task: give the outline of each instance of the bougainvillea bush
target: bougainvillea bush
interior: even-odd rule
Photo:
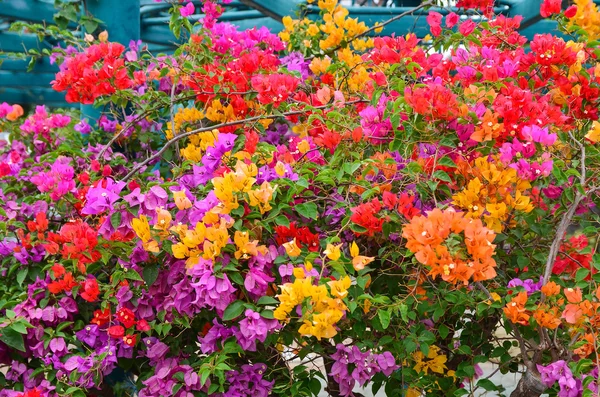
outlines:
[[[600,304],[598,238],[600,62],[600,13],[590,0],[579,0],[564,11],[556,0],[544,1],[541,13],[558,21],[561,35],[539,34],[529,41],[518,32],[520,19],[491,14],[490,1],[462,1],[457,6],[476,9],[488,16],[478,23],[451,13],[427,12],[431,35],[421,42],[413,35],[376,37],[377,29],[356,21],[334,0],[319,0],[320,20],[284,18],[285,30],[276,36],[262,27],[244,31],[217,21],[223,6],[207,0],[199,11],[189,2],[173,3],[171,28],[185,42],[171,55],[150,54],[140,43],[110,43],[110,31],[53,51],[52,60],[61,66],[52,86],[74,104],[96,105],[97,119],[74,112],[53,112],[41,105],[25,113],[18,105],[2,104],[0,116],[10,139],[0,142],[0,328],[1,396],[253,396],[358,396],[361,385],[389,396],[457,396],[488,391],[501,394],[504,386],[481,374],[480,363],[497,362],[497,372],[519,374],[515,396],[598,396]],[[187,17],[196,11],[206,16],[193,27]]]

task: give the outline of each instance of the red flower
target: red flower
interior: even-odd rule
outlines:
[[[93,302],[97,300],[100,292],[99,289],[98,284],[95,278],[89,277],[82,285],[84,291],[80,295],[83,299],[89,302]]]
[[[446,17],[446,26],[449,28],[451,28],[457,24],[459,20],[459,17],[457,13],[451,12]]]
[[[33,389],[28,391],[24,393],[19,394],[18,397],[42,397],[41,391],[36,388]]]
[[[364,234],[371,236],[382,231],[383,219],[378,219],[375,215],[381,211],[381,205],[378,199],[375,199],[370,202],[365,203],[351,209],[353,213],[350,219],[352,222],[368,230]]]
[[[123,342],[129,346],[131,347],[135,345],[137,340],[137,335],[133,334],[135,335],[127,335],[123,336]]]
[[[567,18],[571,19],[572,18],[576,15],[577,11],[577,6],[573,5],[571,5],[565,10],[564,14]]]
[[[61,253],[64,259],[72,259],[77,261],[78,268],[80,272],[85,274],[86,270],[86,264],[95,262],[101,258],[101,254],[94,249],[98,245],[97,232],[86,223],[78,219],[76,222],[68,223],[63,226],[60,230],[60,237],[53,236],[57,243],[62,243],[62,249]]]
[[[265,104],[270,104],[272,103],[277,106],[288,98],[290,93],[294,92],[299,84],[299,80],[296,77],[284,74],[270,74],[268,75],[256,75],[251,78],[251,82],[252,88],[258,92],[257,98],[260,103]]]
[[[540,8],[540,14],[543,18],[547,18],[553,14],[557,14],[561,12],[561,0],[543,0],[543,1]]]
[[[45,232],[48,228],[48,221],[45,213],[44,212],[40,212],[36,214],[36,220],[34,221],[28,221],[27,225],[28,229],[31,233],[36,231],[41,233]]]
[[[150,331],[151,328],[150,327],[147,321],[143,319],[141,319],[137,321],[136,329],[139,331],[143,332]]]
[[[67,91],[66,98],[67,102],[77,102],[85,104],[92,104],[96,98],[106,95],[111,95],[118,89],[129,89],[133,84],[124,65],[124,61],[121,57],[125,47],[118,43],[102,43],[88,47],[84,52],[78,53],[66,59],[52,84],[53,88],[58,91]]]
[[[393,210],[396,206],[398,202],[398,197],[392,193],[391,192],[385,191],[383,194],[383,203],[386,208],[390,210]]]
[[[75,281],[71,272],[67,272],[61,280],[57,280],[52,282],[48,284],[48,290],[54,294],[58,294],[64,291],[68,292],[72,290],[76,286],[79,284]]]
[[[467,36],[471,34],[474,30],[476,26],[476,24],[473,20],[469,19],[466,20],[466,21],[462,23],[459,27],[459,31],[463,36]]]
[[[110,337],[117,339],[123,338],[125,334],[125,330],[123,326],[117,325],[116,325],[109,327],[107,331]]]
[[[109,322],[111,315],[110,308],[107,308],[103,310],[98,310],[94,311],[93,318],[91,321],[92,324],[97,324],[95,325],[101,326]]]
[[[64,267],[60,264],[57,263],[53,265],[51,269],[53,272],[54,278],[57,279],[63,277],[66,272]]]
[[[256,147],[259,141],[259,136],[257,132],[253,129],[249,129],[244,131],[244,133],[246,140],[244,150],[253,155],[256,150]]]
[[[10,174],[11,173],[11,169],[9,165],[6,163],[2,162],[1,164],[0,162],[0,178]]]
[[[135,314],[130,309],[126,308],[121,308],[116,312],[116,316],[119,321],[127,328],[130,328],[135,325],[136,321],[135,320]]]

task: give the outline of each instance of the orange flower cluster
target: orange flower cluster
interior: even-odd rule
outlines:
[[[403,237],[408,240],[406,246],[410,251],[414,253],[417,260],[430,268],[429,275],[433,277],[441,276],[443,280],[454,284],[461,282],[466,285],[470,280],[479,281],[491,279],[496,276],[494,255],[496,246],[492,243],[495,238],[495,233],[484,226],[480,219],[468,219],[463,212],[457,212],[452,209],[441,210],[436,208],[425,216],[415,216],[403,229]]]
[[[525,306],[528,297],[527,292],[523,291],[516,296],[507,304],[503,310],[507,318],[512,322],[518,324],[525,325],[529,324],[530,315]]]
[[[588,299],[584,299],[582,290],[578,288],[564,288],[561,296],[561,287],[554,282],[549,282],[541,288],[541,293],[548,298],[545,303],[540,303],[533,313],[525,308],[528,297],[527,292],[523,291],[513,298],[504,308],[505,315],[512,323],[524,325],[528,325],[531,313],[539,326],[549,329],[555,329],[562,325],[573,327],[583,334],[578,340],[584,343],[578,348],[573,351],[581,357],[586,357],[595,351],[591,330],[600,327],[600,316],[598,312],[600,302],[593,302]],[[600,286],[596,291],[596,298],[600,301]]]

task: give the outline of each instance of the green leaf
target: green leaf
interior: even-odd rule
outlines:
[[[449,332],[449,331],[448,327],[443,324],[442,324],[438,327],[438,331],[441,338],[444,339],[448,336]]]
[[[25,269],[21,269],[18,273],[16,278],[19,285],[20,286],[22,286],[23,282],[25,279],[28,273],[28,269],[26,267]]]
[[[487,391],[494,391],[498,390],[498,388],[493,382],[488,379],[482,378],[484,379],[480,379],[477,383],[477,386],[481,387]]]
[[[589,269],[583,268],[581,268],[577,270],[575,277],[575,282],[579,282],[582,281],[588,277],[590,273]]]
[[[25,352],[25,349],[23,335],[11,327],[6,327],[1,329],[0,330],[0,340],[10,347],[20,351]]]
[[[18,322],[11,325],[11,328],[19,333],[24,335],[27,334],[27,330],[26,326],[22,323]]]
[[[286,216],[282,215],[275,217],[275,223],[278,225],[288,227],[290,226],[290,222],[288,218]]]
[[[445,171],[438,170],[433,173],[433,177],[437,179],[439,179],[446,182],[452,182],[452,180],[449,176]]]
[[[243,302],[238,300],[232,303],[225,309],[222,320],[225,321],[233,320],[234,319],[241,315],[244,310],[244,304]]]
[[[121,225],[122,215],[120,211],[116,211],[118,212],[113,213],[110,218],[111,224],[115,230]]]
[[[387,329],[388,328],[390,324],[391,316],[390,312],[386,310],[378,310],[378,315],[381,325],[383,329]]]
[[[453,160],[449,157],[447,156],[443,156],[438,162],[439,165],[449,167],[456,168],[457,166]]]
[[[201,387],[202,385],[203,387],[207,380],[210,375],[210,372],[207,370],[205,370],[205,371],[201,373]]]
[[[309,202],[305,203],[299,204],[295,206],[296,211],[302,216],[306,218],[317,220],[318,216],[318,212],[316,204],[311,202]]]
[[[280,302],[278,300],[270,296],[263,296],[258,300],[257,304],[260,305],[276,305]]]
[[[143,279],[146,283],[147,286],[151,286],[156,280],[158,276],[159,270],[159,268],[158,264],[154,264],[156,265],[151,265],[143,268],[142,275]]]
[[[144,281],[137,271],[133,270],[129,270],[125,272],[123,272],[123,276],[126,280],[127,279],[134,281]]]

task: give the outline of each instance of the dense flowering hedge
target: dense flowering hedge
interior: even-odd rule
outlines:
[[[421,42],[414,35],[373,37],[374,30],[353,19],[335,0],[319,0],[321,20],[284,18],[285,30],[277,36],[263,28],[244,31],[217,21],[222,6],[208,0],[201,6],[206,18],[193,28],[186,17],[197,11],[192,3],[173,4],[171,27],[189,38],[173,55],[152,55],[139,43],[110,43],[105,32],[76,46],[55,49],[52,60],[61,66],[53,85],[69,102],[100,105],[104,111],[98,121],[84,118],[74,112],[52,113],[42,105],[25,114],[19,105],[0,105],[1,122],[11,139],[0,142],[0,310],[1,397],[125,395],[154,396],[314,396],[324,389],[334,396],[358,396],[355,387],[368,385],[391,396],[460,396],[472,390],[503,390],[480,373],[481,362],[498,362],[500,372],[524,373],[513,396],[536,396],[545,391],[558,396],[598,396],[600,302],[597,210],[600,168],[598,107],[600,84],[599,12],[590,0],[580,0],[563,12],[560,1],[545,0],[541,12],[558,20],[565,36],[538,35],[530,42],[518,33],[520,19],[491,15],[491,1],[460,1],[460,7],[477,8],[489,16],[483,23],[430,11],[428,17],[432,36]]]

